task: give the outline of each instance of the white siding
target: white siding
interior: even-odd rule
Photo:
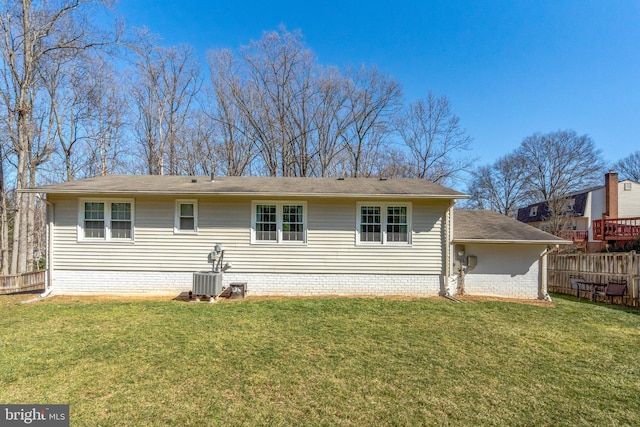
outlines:
[[[206,258],[216,242],[222,243],[225,250],[225,261],[232,262],[233,273],[349,274],[443,275],[443,217],[449,201],[436,201],[412,202],[412,245],[397,246],[385,245],[374,247],[355,244],[356,200],[307,199],[308,236],[306,245],[252,245],[250,241],[251,213],[251,199],[230,199],[198,198],[198,235],[174,234],[175,198],[147,197],[135,197],[135,242],[87,242],[77,240],[78,198],[49,198],[55,205],[54,270],[116,271],[189,272],[211,268]]]
[[[476,255],[478,263],[476,267],[465,275],[464,284],[466,293],[470,295],[480,295],[534,299],[539,297],[539,259],[545,248],[537,245],[490,244],[467,244],[465,247],[467,255]]]
[[[602,219],[602,215],[606,210],[606,195],[605,188],[603,187],[590,192],[590,199],[589,210],[590,216],[589,214],[590,221]]]
[[[640,184],[630,181],[624,181],[619,183],[618,196],[619,203],[618,210],[618,214],[620,218],[627,218],[640,217]],[[631,190],[624,190],[625,184],[631,185]]]

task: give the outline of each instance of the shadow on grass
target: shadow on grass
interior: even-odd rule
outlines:
[[[578,298],[574,296],[565,294],[555,293],[550,293],[554,300],[561,300],[581,303],[585,304],[613,310],[620,311],[637,315],[640,315],[640,307],[634,307],[626,306],[615,304],[610,304],[603,302],[593,302],[588,299],[584,298]]]

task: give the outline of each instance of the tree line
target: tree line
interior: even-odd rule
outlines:
[[[299,31],[290,32],[284,27],[263,33],[261,38],[237,49],[212,49],[202,63],[190,45],[166,47],[144,29],[128,30],[116,20],[110,27],[93,18],[109,8],[110,0],[61,0],[45,2],[7,0],[0,5],[1,36],[0,125],[3,136],[0,147],[0,274],[25,272],[37,266],[44,246],[42,201],[19,190],[41,184],[117,173],[191,175],[203,174],[320,177],[412,177],[449,185],[459,181],[473,168],[472,140],[446,97],[429,93],[423,98],[405,103],[400,82],[374,66],[338,67],[321,65]],[[526,139],[517,153],[475,170],[470,191],[476,206],[488,207],[508,214],[537,188],[543,195],[569,188],[550,176],[547,188],[545,171],[525,170],[544,139],[540,134]],[[597,155],[589,138],[568,134],[568,139],[587,139],[585,147]],[[587,172],[568,180],[573,184],[590,176]],[[591,167],[601,167],[594,156]]]

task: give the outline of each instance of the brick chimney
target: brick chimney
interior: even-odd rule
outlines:
[[[605,175],[605,187],[606,199],[605,204],[606,211],[604,217],[609,218],[618,218],[618,173],[611,171]]]

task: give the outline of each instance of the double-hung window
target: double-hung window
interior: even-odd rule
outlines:
[[[198,229],[198,209],[197,200],[176,200],[175,210],[174,229],[174,233],[197,233]]]
[[[302,202],[266,202],[258,201],[252,203],[252,243],[289,243],[298,244],[306,242],[306,203]]]
[[[411,244],[411,224],[410,220],[411,216],[411,204],[373,203],[359,203],[357,215],[357,243],[368,244]]]
[[[133,201],[129,199],[95,200],[86,200],[84,199],[80,201],[78,228],[78,239],[90,241],[98,240],[107,241],[133,241],[134,218],[133,215]]]

